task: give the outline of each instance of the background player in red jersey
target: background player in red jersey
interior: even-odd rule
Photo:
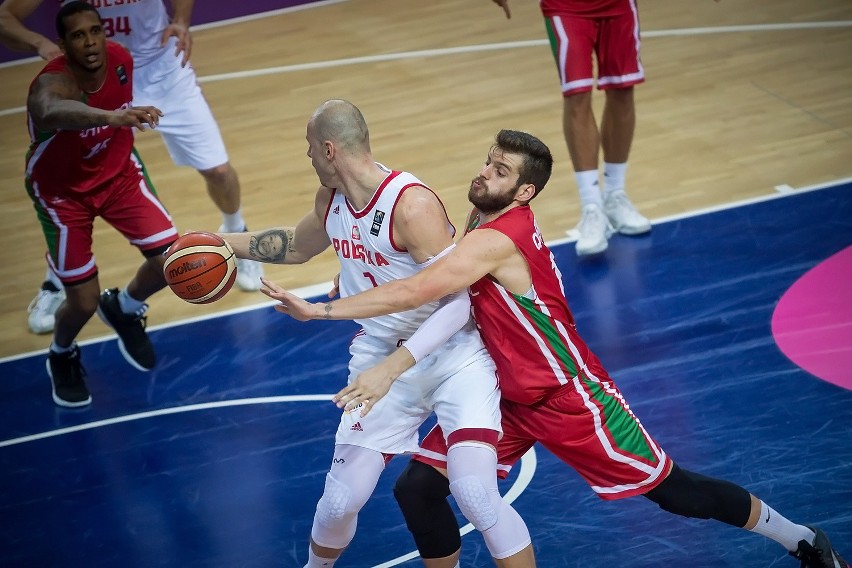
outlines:
[[[578,333],[563,290],[561,277],[555,262],[538,229],[529,204],[549,180],[553,159],[547,146],[530,134],[501,130],[483,167],[471,184],[468,197],[475,207],[467,233],[450,253],[416,275],[328,303],[310,304],[265,280],[264,293],[283,304],[275,308],[298,319],[348,319],[397,312],[469,287],[474,315],[484,341],[497,365],[502,394],[503,438],[497,443],[499,465],[510,467],[537,441],[576,470],[602,499],[618,499],[642,494],[666,511],[687,517],[713,519],[763,535],[781,544],[807,568],[849,568],[820,529],[792,523],[742,487],[679,468],[645,430],[606,371]],[[445,477],[437,471],[445,469],[443,437],[436,427],[422,442],[423,451],[411,461],[397,482],[396,495],[416,542],[420,533],[440,533],[458,540],[457,522],[445,498],[449,493]],[[340,406],[366,404],[365,414],[395,379],[396,365],[384,362],[360,376],[334,397]]]
[[[164,111],[158,130],[174,163],[180,166],[192,166],[204,179],[210,197],[222,215],[221,231],[242,231],[246,227],[241,208],[241,188],[237,172],[231,164],[221,133],[189,60],[192,52],[192,35],[189,29],[194,0],[170,0],[171,19],[164,0],[147,0],[143,2],[97,2],[107,37],[125,46],[135,60],[134,99],[136,104],[154,106]],[[47,61],[60,55],[59,47],[50,39],[25,27],[23,23],[45,0],[4,0],[0,6],[0,40],[11,49],[34,52]],[[28,308],[28,325],[33,333],[49,333],[53,328],[55,311],[64,296],[61,284],[54,272],[48,269],[40,290]],[[259,263],[240,259],[237,264],[236,286],[245,291],[259,290],[262,267]]]
[[[589,255],[603,252],[608,246],[608,238],[614,230],[629,235],[639,235],[651,230],[650,222],[636,210],[625,192],[625,177],[628,158],[634,135],[636,116],[633,85],[644,82],[644,71],[639,57],[640,37],[636,0],[541,0],[540,5],[544,17],[552,52],[557,64],[563,98],[563,131],[574,170],[580,198],[581,210],[576,251],[578,255]],[[592,107],[592,90],[595,83],[593,57],[597,60],[597,88],[605,92],[605,102],[599,128]],[[599,149],[603,150],[604,184],[602,193],[599,187]],[[492,0],[503,8],[508,19],[511,15],[508,0]]]
[[[133,62],[125,47],[106,41],[99,13],[86,2],[70,2],[61,8],[55,21],[63,55],[49,62],[32,82],[27,101],[28,123],[32,141],[26,159],[26,184],[48,245],[47,260],[67,290],[67,296],[57,311],[56,324],[46,366],[52,381],[54,402],[72,408],[92,402],[84,380],[85,374],[75,337],[95,312],[119,334],[119,347],[126,360],[139,370],[150,370],[155,365],[155,355],[144,328],[145,299],[165,286],[162,254],[177,237],[177,231],[146,176],[142,162],[133,150],[133,129],[155,128],[162,113],[155,107],[131,107]],[[97,267],[91,247],[94,217],[104,218],[145,255],[145,260],[125,289],[100,291]]]

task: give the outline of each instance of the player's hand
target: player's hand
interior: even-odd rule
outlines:
[[[507,0],[491,0],[496,4],[502,8],[508,20],[511,18],[511,11]]]
[[[288,315],[299,321],[308,321],[317,318],[319,313],[316,308],[317,306],[293,294],[271,281],[261,276],[261,281],[262,285],[260,291],[267,296],[281,303],[274,306],[275,310]]]
[[[388,369],[384,363],[380,364],[360,374],[355,380],[340,391],[331,399],[338,407],[350,412],[354,410],[362,404],[360,415],[362,417],[366,416],[377,402],[386,395],[397,375]]]
[[[335,277],[332,289],[327,293],[327,296],[332,299],[339,295],[339,280],[340,274],[338,273]]]
[[[58,46],[52,41],[45,39],[46,40],[38,44],[37,51],[38,55],[44,60],[49,61],[63,54]]]
[[[117,120],[110,125],[115,126],[121,126],[134,127],[143,131],[146,127],[154,128],[158,125],[159,119],[164,114],[158,108],[151,106],[139,106],[115,112]]]
[[[181,67],[185,67],[190,58],[192,49],[192,37],[188,27],[182,24],[174,23],[170,23],[165,29],[162,35],[161,46],[165,46],[168,42],[169,38],[173,36],[177,39],[175,53],[176,58],[182,53]]]

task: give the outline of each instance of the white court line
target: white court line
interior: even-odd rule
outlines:
[[[407,59],[422,58],[487,51],[544,46],[550,45],[546,39],[530,40],[423,50],[322,61],[211,75],[197,78],[200,83],[239,79],[292,72]],[[805,29],[818,29],[852,27],[852,21],[835,21],[729,26],[664,30],[642,32],[643,38],[707,35],[712,34],[775,31],[785,31]],[[18,113],[25,112],[25,106],[0,110],[0,117]],[[246,18],[257,19],[265,17],[271,12]],[[216,26],[231,23],[237,20],[216,22]],[[208,24],[197,28],[216,27]],[[39,58],[28,58],[27,63]]]
[[[173,407],[121,416],[11,439],[0,441],[1,448],[68,434],[122,423],[168,415],[209,409],[271,403],[329,401],[333,395],[290,395],[241,399],[203,403],[178,407]],[[533,478],[537,465],[537,457],[533,447],[521,459],[519,475],[508,491],[503,495],[508,504],[514,502],[526,489]],[[418,557],[419,553],[416,550],[377,565],[372,568],[389,568]],[[460,528],[460,534],[463,536],[474,530],[473,525],[469,523]]]

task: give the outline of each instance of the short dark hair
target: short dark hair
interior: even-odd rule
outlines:
[[[519,169],[518,185],[531,184],[535,187],[534,198],[544,187],[552,174],[553,158],[548,147],[538,138],[525,132],[504,129],[499,132],[495,139],[495,146],[505,152],[522,155],[524,159]]]
[[[56,30],[59,38],[64,39],[67,32],[67,28],[65,24],[65,19],[69,16],[80,13],[87,12],[91,12],[97,15],[99,20],[101,20],[99,12],[90,4],[86,2],[78,0],[75,0],[62,6],[56,16]]]

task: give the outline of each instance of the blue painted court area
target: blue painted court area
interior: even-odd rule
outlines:
[[[160,362],[155,373],[139,373],[123,361],[113,340],[83,345],[82,354],[94,403],[85,410],[66,410],[53,405],[43,355],[0,362],[0,567],[299,567],[304,563],[311,522],[331,456],[338,411],[327,399],[345,383],[348,341],[357,329],[351,322],[296,322],[266,307],[152,331]],[[815,378],[785,357],[772,338],[770,323],[778,300],[806,271],[852,245],[852,184],[847,183],[656,224],[649,237],[614,237],[604,257],[578,260],[570,242],[553,246],[580,331],[608,368],[646,428],[682,467],[741,484],[793,521],[822,526],[845,556],[852,556],[852,392]],[[591,567],[600,566],[722,568],[794,567],[798,565],[773,541],[711,521],[687,520],[664,513],[642,497],[615,502],[600,501],[574,472],[540,448],[525,464],[529,479],[517,468],[501,488],[519,492],[514,504],[530,526],[540,567]],[[389,489],[406,458],[396,458],[360,516],[357,536],[337,567],[420,566],[419,559],[393,563],[414,548]],[[492,565],[480,536],[475,531],[463,537],[463,567]],[[851,286],[852,265],[836,285]]]

